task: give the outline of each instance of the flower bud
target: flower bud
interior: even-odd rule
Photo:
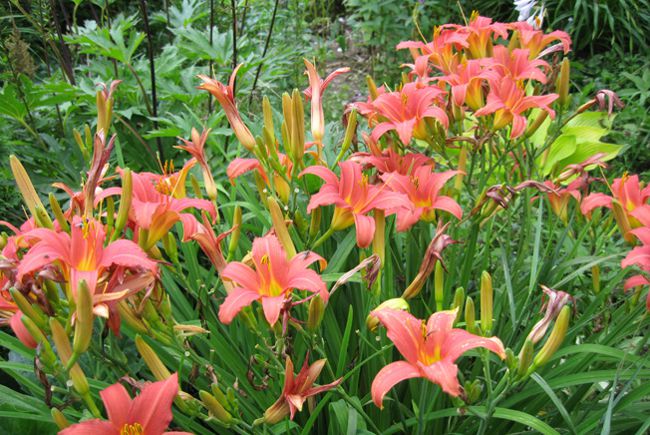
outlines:
[[[483,271],[481,276],[480,287],[480,303],[481,301],[480,311],[481,331],[488,336],[492,328],[493,320],[493,289],[491,276],[487,271]]]
[[[52,408],[51,411],[51,415],[53,419],[53,420],[60,430],[67,428],[70,424],[64,415],[60,410],[56,408]]]
[[[392,309],[397,310],[409,311],[409,304],[405,299],[401,298],[393,298],[383,302],[379,305],[367,316],[366,323],[367,328],[372,332],[375,332],[379,324],[379,321],[376,316],[373,315],[374,312],[384,309],[388,308]]]
[[[561,63],[560,72],[557,79],[556,86],[557,92],[559,95],[558,100],[557,100],[560,107],[566,107],[569,102],[570,73],[570,63],[569,59],[565,57]]]
[[[436,304],[436,311],[441,311],[445,308],[443,307],[444,301],[444,269],[441,262],[437,261],[435,266],[434,277],[434,296]]]
[[[475,334],[477,329],[475,322],[475,306],[472,298],[469,295],[466,300],[465,307],[465,316],[466,330],[471,333]]]
[[[24,315],[20,317],[23,324],[31,336],[40,348],[39,353],[39,358],[45,367],[49,368],[53,368],[56,362],[56,357],[49,342],[40,328],[27,316]]]
[[[482,391],[482,387],[481,383],[479,379],[475,379],[471,382],[467,381],[465,383],[464,388],[468,404],[469,403],[473,403],[477,401],[480,397]]]
[[[22,312],[25,315],[31,319],[41,329],[47,329],[47,321],[45,316],[40,309],[28,302],[28,301],[22,293],[15,288],[11,288],[9,291],[14,302]]]
[[[140,335],[137,335],[135,339],[136,348],[140,354],[156,380],[161,381],[167,379],[172,375],[154,351],[145,341]]]
[[[320,207],[311,212],[311,215],[309,231],[309,238],[313,240],[318,234],[320,230],[320,225],[322,213],[322,208]]]
[[[631,244],[635,244],[635,239],[634,235],[629,232],[632,230],[628,217],[628,216],[623,206],[616,199],[612,199],[612,211],[614,215],[616,222],[623,237],[625,241]]]
[[[531,365],[533,359],[534,349],[534,344],[532,340],[526,339],[518,357],[518,366],[517,373],[520,378],[522,378],[526,376]]]
[[[305,142],[304,111],[301,92],[294,88],[292,95],[292,121],[291,126],[292,150],[293,162],[296,167],[300,167],[304,166],[302,161],[304,156]]]
[[[465,291],[463,287],[458,287],[455,292],[453,302],[451,309],[458,309],[459,312],[462,312],[463,305],[465,300]]]
[[[36,219],[37,213],[37,207],[43,208],[43,205],[25,169],[17,157],[11,155],[9,159],[12,172],[18,188],[22,196],[25,203],[33,217]]]
[[[230,413],[226,410],[218,400],[206,391],[200,389],[199,394],[201,400],[212,416],[227,425],[232,421],[232,417]]]
[[[67,335],[63,327],[56,318],[51,317],[49,322],[53,340],[56,346],[60,359],[66,367],[72,356],[72,349]],[[94,405],[89,394],[89,387],[88,382],[80,366],[75,362],[69,370],[69,375],[75,389],[85,400],[91,409]]]
[[[506,348],[506,357],[505,359],[506,365],[511,372],[515,370],[517,367],[518,362],[517,358],[514,354],[514,353],[510,348]]]
[[[321,323],[324,316],[326,305],[320,296],[317,295],[311,299],[308,310],[308,319],[306,325],[308,330],[313,332],[318,328]]]
[[[349,114],[347,118],[347,124],[344,137],[341,148],[336,160],[337,164],[341,160],[351,145],[353,139],[356,133],[357,123],[357,111],[353,109]]]
[[[296,255],[296,250],[287,228],[282,211],[276,200],[272,197],[268,197],[267,200],[274,230],[286,253],[287,259],[288,261]]]
[[[51,191],[48,197],[51,209],[60,228],[65,232],[70,233],[70,227],[68,222],[65,217],[60,205],[55,196]]]
[[[228,257],[229,261],[234,255],[240,238],[241,233],[242,215],[242,210],[239,205],[234,208],[233,218],[232,229],[228,250]]]
[[[544,111],[545,110],[540,110],[537,116],[531,124],[527,128],[524,133],[524,137],[528,138],[532,136],[540,127],[548,117],[548,112]]]
[[[122,189],[119,208],[113,234],[110,241],[115,241],[120,235],[128,220],[132,199],[132,177],[130,169],[126,168],[122,174]]]
[[[179,261],[178,256],[178,252],[176,240],[175,235],[171,232],[169,232],[163,236],[162,240],[163,248],[165,252],[174,263],[176,263]]]
[[[370,75],[366,75],[366,81],[371,99],[374,100],[378,97],[379,93],[376,85],[373,79]]]
[[[592,276],[592,281],[593,289],[595,294],[599,294],[600,290],[600,265],[596,265],[591,268]]]
[[[568,329],[571,312],[571,308],[568,306],[564,306],[557,318],[551,334],[542,348],[534,358],[531,370],[546,364],[561,345],[564,340]]]
[[[383,210],[375,209],[374,212],[375,230],[372,242],[372,249],[373,253],[379,257],[381,266],[382,268],[384,263],[385,249],[385,228],[386,224],[385,213]]]
[[[120,301],[117,305],[118,310],[120,317],[120,319],[136,332],[140,334],[147,334],[148,330],[146,326],[139,317],[137,317],[130,306],[124,301]]]
[[[90,343],[92,337],[93,323],[94,318],[93,313],[93,302],[89,287],[83,279],[79,284],[77,291],[76,304],[76,310],[75,329],[73,341],[73,356],[66,365],[67,370],[82,353],[86,351]]]

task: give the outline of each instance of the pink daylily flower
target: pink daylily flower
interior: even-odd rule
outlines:
[[[505,350],[501,341],[496,337],[487,338],[478,336],[461,329],[453,328],[453,324],[456,318],[457,310],[435,312],[426,323],[404,311],[386,308],[371,312],[386,328],[388,337],[406,360],[393,362],[381,369],[373,381],[371,388],[372,398],[377,407],[383,408],[382,402],[385,395],[395,385],[403,380],[422,377],[440,386],[444,392],[452,396],[460,395],[461,387],[457,377],[458,368],[455,361],[467,351],[481,347],[496,353],[501,359],[505,359]]]
[[[325,285],[321,278],[314,270],[308,269],[308,265],[318,261],[323,269],[327,261],[318,255],[309,251],[299,253],[288,260],[285,251],[275,235],[268,235],[254,240],[252,250],[252,258],[254,269],[241,262],[229,262],[221,274],[223,279],[234,282],[236,286],[229,292],[219,310],[219,318],[221,322],[229,325],[242,308],[249,305],[254,301],[261,301],[266,319],[270,325],[274,325],[277,321],[285,304],[291,297],[293,290],[297,289],[304,290],[317,294],[327,303],[329,295]]]
[[[144,271],[157,275],[157,263],[149,258],[139,246],[130,240],[118,240],[104,246],[106,235],[103,225],[99,222],[91,219],[84,221],[80,216],[74,216],[71,228],[71,235],[43,228],[37,228],[26,233],[21,237],[38,240],[23,257],[17,268],[17,280],[21,280],[27,275],[40,270],[44,267],[56,262],[62,266],[62,270],[69,283],[73,297],[76,297],[77,288],[81,280],[85,281],[88,286],[96,304],[104,303],[106,298],[113,300],[114,296],[107,296],[97,291],[99,282],[103,277],[104,272],[113,266],[119,266],[139,273]],[[97,313],[101,315],[103,310]]]
[[[275,403],[268,408],[264,415],[264,419],[268,424],[272,424],[276,423],[288,415],[292,421],[297,411],[301,411],[305,401],[310,397],[334,388],[342,382],[342,377],[328,384],[320,386],[313,386],[326,362],[325,358],[308,365],[309,354],[305,358],[304,363],[298,375],[294,375],[294,368],[293,363],[289,357],[286,358],[285,375],[285,379],[282,393]]]
[[[420,41],[404,41],[399,43],[396,48],[397,50],[404,49],[409,49],[414,60],[414,70],[419,71],[426,71],[429,62],[437,68],[445,73],[449,73],[453,70],[454,66],[460,63],[460,56],[458,52],[462,49],[469,47],[468,39],[469,35],[467,32],[461,32],[450,29],[435,28],[432,42],[425,43]]]
[[[242,119],[236,105],[234,91],[234,85],[237,73],[242,64],[239,64],[233,71],[231,75],[227,86],[214,79],[204,75],[197,75],[204,82],[197,88],[209,91],[217,100],[223,109],[230,124],[237,138],[245,148],[252,152],[255,147],[256,142],[254,137]]]
[[[511,51],[506,46],[496,45],[493,50],[493,57],[482,59],[481,64],[494,70],[499,72],[502,77],[508,75],[516,81],[525,80],[536,80],[541,83],[547,83],[547,77],[546,73],[551,70],[548,63],[540,59],[530,59],[529,50],[525,49],[515,49]]]
[[[226,172],[228,177],[233,185],[236,178],[250,171],[256,171],[261,177],[269,189],[271,188],[271,183],[267,172],[262,164],[258,159],[252,158],[236,158],[229,163]],[[281,200],[287,204],[290,194],[290,186],[282,175],[274,171],[271,175],[273,181],[273,185]],[[293,163],[285,154],[277,152],[277,156],[280,164],[284,169],[284,174],[287,179],[291,179],[293,168]]]
[[[650,186],[643,186],[639,179],[638,175],[625,176],[615,179],[611,186],[612,196],[602,193],[593,193],[584,198],[581,204],[581,210],[584,215],[588,215],[596,208],[600,207],[611,208],[613,199],[618,201],[621,205],[626,213],[630,214],[640,207],[646,206],[650,197]],[[633,227],[638,227],[642,224],[638,222],[632,222]]]
[[[555,112],[548,106],[558,98],[558,94],[552,94],[537,96],[526,96],[524,90],[520,89],[514,79],[506,75],[499,80],[490,82],[490,90],[487,97],[487,104],[483,107],[475,112],[475,116],[483,116],[494,113],[494,129],[501,129],[512,122],[512,129],[510,135],[511,139],[515,139],[524,133],[527,122],[526,118],[521,114],[532,108],[539,108],[547,112],[553,120],[555,116]]]
[[[200,135],[196,129],[192,127],[191,134],[191,140],[187,140],[180,137],[178,139],[182,141],[185,145],[174,147],[189,152],[192,156],[199,164],[201,168],[206,191],[209,198],[214,201],[217,197],[217,188],[205,155],[205,144],[211,129],[204,129]]]
[[[372,102],[375,109],[375,115],[380,117],[381,122],[373,128],[371,137],[375,142],[388,131],[393,130],[397,132],[401,142],[405,145],[409,144],[412,137],[423,138],[427,136],[423,118],[434,118],[447,129],[449,122],[446,112],[435,103],[441,104],[441,96],[446,93],[436,86],[418,87],[416,83],[407,83],[400,91],[382,94]]]
[[[378,186],[369,183],[367,176],[363,175],[361,165],[350,160],[339,163],[341,170],[340,180],[329,168],[321,166],[311,166],[302,171],[300,175],[312,174],[322,178],[325,182],[318,193],[312,195],[307,208],[308,213],[321,206],[333,204],[336,206],[331,226],[335,230],[341,230],[355,224],[356,230],[357,245],[362,248],[368,247],[373,240],[375,229],[375,220],[367,214],[374,209],[385,210],[389,215],[396,212],[398,206],[410,207],[408,199],[400,193],[393,192],[384,185]]]
[[[492,41],[495,36],[507,39],[508,35],[508,25],[504,23],[492,22],[491,18],[480,16],[474,13],[467,26],[462,26],[451,24],[442,27],[451,28],[455,28],[458,32],[467,33],[468,50],[474,59],[484,58],[492,55]]]
[[[474,59],[456,65],[447,75],[437,78],[441,86],[449,84],[451,88],[451,94],[453,102],[458,106],[462,106],[466,103],[471,109],[476,110],[483,105],[483,93],[482,86],[485,81],[494,80],[498,80],[499,76],[497,72],[483,67],[480,60]]]
[[[15,304],[7,290],[2,289],[3,277],[0,275],[0,326],[9,325],[12,330],[18,339],[27,347],[34,349],[37,347],[37,343],[22,322],[22,313]]]
[[[60,431],[58,435],[151,435],[180,434],[192,435],[186,432],[165,432],[173,418],[172,409],[172,403],[179,391],[178,378],[176,372],[166,380],[147,384],[133,400],[126,389],[118,382],[101,391],[100,394],[108,415],[108,420],[95,419],[87,420],[70,426]]]
[[[433,168],[436,165],[433,159],[421,153],[407,153],[403,155],[399,154],[391,148],[382,152],[377,150],[370,153],[358,152],[352,155],[350,160],[360,163],[365,166],[370,166],[375,168],[380,174],[393,172],[404,175],[409,175],[414,172],[419,168],[425,166]]]
[[[411,175],[402,175],[395,173],[383,174],[379,177],[393,190],[405,194],[411,202],[411,208],[397,207],[397,231],[405,231],[421,219],[427,221],[435,220],[435,210],[447,211],[460,220],[462,216],[462,209],[455,200],[448,196],[440,195],[440,191],[448,180],[460,173],[454,170],[436,173],[431,166],[421,166],[413,171]]]
[[[537,58],[548,45],[554,41],[559,41],[561,49],[567,54],[571,48],[571,40],[569,35],[563,31],[556,31],[546,34],[541,30],[537,30],[533,26],[526,22],[514,22],[509,27],[518,33],[521,47],[529,50],[529,57],[533,59]]]

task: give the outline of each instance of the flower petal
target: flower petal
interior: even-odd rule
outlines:
[[[270,297],[262,297],[261,300],[265,317],[268,323],[272,326],[276,323],[278,319],[285,300],[285,295]]]
[[[383,410],[383,398],[389,390],[398,383],[404,380],[412,378],[420,377],[423,375],[417,367],[405,361],[398,361],[387,365],[380,370],[373,380],[371,387],[371,391],[372,399],[376,406]]]
[[[156,382],[149,384],[143,388],[141,393],[133,400],[128,419],[128,423],[141,423],[145,434],[150,434],[163,433],[171,422],[173,417],[171,407],[174,399],[178,393],[179,389],[177,373],[173,373],[167,380]]]
[[[220,321],[225,324],[230,324],[234,318],[244,307],[249,305],[254,301],[260,299],[259,293],[240,287],[236,287],[227,295],[225,301],[220,305],[218,316]]]
[[[121,427],[128,422],[129,411],[132,400],[127,391],[122,384],[116,383],[99,392],[104,404],[109,420],[117,427]]]
[[[455,397],[459,395],[461,391],[459,382],[457,377],[458,367],[449,360],[444,359],[428,366],[418,362],[418,364],[425,377],[434,383],[439,385],[445,393]]]

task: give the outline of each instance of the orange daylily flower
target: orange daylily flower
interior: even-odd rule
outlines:
[[[88,434],[101,435],[162,435],[166,434],[191,435],[187,432],[164,432],[173,419],[172,408],[172,403],[179,391],[178,378],[176,372],[166,380],[147,384],[133,400],[126,389],[118,382],[101,391],[100,394],[108,415],[108,420],[94,419],[86,420],[68,427],[59,432],[59,435],[84,435]]]
[[[377,407],[382,408],[383,396],[396,384],[407,379],[422,377],[440,386],[444,392],[452,396],[459,396],[462,390],[457,377],[458,367],[454,362],[466,352],[474,348],[483,347],[495,353],[502,359],[506,357],[503,343],[496,337],[486,338],[475,335],[461,329],[452,328],[457,315],[457,310],[435,312],[426,323],[405,311],[386,308],[371,312],[387,329],[387,335],[406,360],[393,362],[381,369],[373,381],[371,388],[372,398]]]
[[[191,140],[187,140],[179,137],[178,139],[184,143],[184,146],[176,146],[175,148],[184,150],[190,153],[196,160],[199,164],[201,168],[206,191],[208,196],[211,200],[215,201],[217,197],[217,188],[205,155],[205,144],[211,129],[204,129],[200,135],[196,129],[192,127],[191,134]]]

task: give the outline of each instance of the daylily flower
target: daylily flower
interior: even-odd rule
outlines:
[[[466,103],[472,110],[476,110],[483,106],[483,92],[482,87],[484,82],[488,80],[498,80],[499,76],[496,71],[492,71],[481,66],[482,64],[480,60],[474,59],[456,65],[447,75],[437,78],[441,86],[449,84],[451,88],[451,95],[454,103],[459,107]]]
[[[562,221],[566,223],[568,219],[568,208],[570,199],[573,198],[579,203],[581,199],[581,191],[584,187],[584,181],[582,178],[578,178],[565,187],[559,186],[548,180],[543,183],[551,190],[547,195],[552,210],[556,216],[560,217]]]
[[[242,144],[246,148],[251,151],[255,148],[256,144],[255,138],[242,120],[236,105],[234,93],[234,84],[237,73],[242,64],[235,68],[230,77],[229,83],[227,86],[216,80],[204,75],[197,75],[204,82],[197,88],[209,91],[217,100],[223,109],[230,124],[237,138]]]
[[[492,43],[493,37],[497,36],[507,40],[508,34],[508,25],[504,23],[492,22],[491,18],[481,16],[475,13],[470,18],[470,23],[466,26],[461,26],[453,24],[447,25],[442,27],[455,28],[460,32],[468,32],[467,36],[468,50],[474,59],[484,58],[492,55]]]
[[[322,104],[322,96],[324,91],[329,84],[336,76],[349,71],[349,68],[341,68],[334,71],[324,80],[320,78],[314,65],[304,58],[306,69],[306,73],[309,78],[310,86],[305,92],[306,99],[311,100],[311,125],[312,137],[317,144],[322,144],[325,126],[323,109]]]
[[[566,292],[554,290],[542,285],[543,292],[548,296],[548,300],[545,305],[546,309],[543,318],[534,325],[527,337],[527,340],[531,340],[535,344],[543,338],[550,324],[558,315],[561,310],[573,297]]]
[[[375,115],[380,117],[380,123],[374,127],[371,137],[376,141],[387,132],[395,129],[401,141],[405,146],[410,143],[412,136],[422,139],[427,138],[426,126],[423,118],[432,118],[438,120],[443,127],[447,128],[449,123],[448,117],[444,110],[436,105],[445,92],[437,87],[433,86],[418,88],[415,83],[408,83],[398,92],[386,93],[377,97],[373,102],[376,111]]]
[[[519,36],[519,41],[522,48],[530,50],[529,57],[533,59],[537,58],[548,45],[554,41],[559,41],[558,48],[566,54],[570,51],[571,43],[570,35],[563,31],[556,31],[546,34],[541,30],[537,30],[530,24],[526,22],[516,22],[509,24],[510,28],[517,32]],[[543,54],[547,54],[551,51],[547,51]],[[552,51],[557,51],[554,47]]]
[[[311,166],[302,171],[300,175],[312,174],[322,178],[325,182],[320,191],[312,196],[307,208],[308,213],[318,207],[332,204],[336,206],[330,227],[335,230],[341,230],[355,224],[357,242],[358,246],[364,248],[369,246],[372,241],[375,230],[375,220],[367,214],[374,209],[378,209],[386,211],[388,215],[395,213],[399,206],[410,207],[408,199],[400,193],[393,192],[384,185],[378,186],[369,183],[367,176],[363,175],[361,165],[351,161],[346,161],[339,163],[341,170],[340,180],[329,168],[321,166]]]
[[[68,427],[59,432],[60,435],[84,435],[88,434],[103,435],[125,435],[190,434],[186,432],[164,432],[173,419],[171,407],[174,399],[179,391],[178,378],[176,372],[166,380],[147,384],[133,400],[126,389],[118,382],[101,391],[100,394],[108,415],[108,420],[94,419],[84,421]]]
[[[293,258],[288,259],[285,251],[275,235],[268,235],[254,240],[252,250],[252,260],[255,270],[241,262],[229,262],[221,274],[224,280],[233,281],[236,285],[227,295],[219,310],[219,318],[222,323],[229,324],[242,308],[249,305],[256,300],[261,302],[266,320],[271,326],[276,323],[285,304],[291,296],[294,289],[306,290],[319,295],[326,302],[329,296],[325,285],[321,278],[315,271],[307,268],[314,262],[319,261],[322,269],[326,263],[324,259],[315,253],[307,251],[296,254]]]
[[[555,112],[548,106],[559,97],[557,94],[552,94],[537,96],[526,96],[524,91],[517,86],[517,82],[510,77],[506,76],[499,80],[490,82],[490,90],[487,97],[487,104],[482,108],[475,112],[475,116],[483,116],[494,113],[494,129],[500,129],[512,122],[512,129],[510,135],[511,139],[517,138],[524,133],[527,122],[526,118],[521,114],[530,109],[536,107],[546,111],[553,120],[555,116]]]
[[[102,178],[108,167],[108,163],[112,149],[113,149],[116,137],[115,135],[106,143],[104,131],[100,131],[95,135],[94,144],[93,155],[90,169],[87,174],[87,178],[84,184],[83,190],[84,206],[84,217],[92,217],[93,208],[95,201],[95,193]]]
[[[447,196],[440,195],[440,191],[446,182],[459,173],[458,171],[434,172],[431,166],[421,166],[413,171],[410,175],[402,175],[395,173],[386,173],[379,176],[392,190],[405,194],[411,202],[411,207],[407,208],[401,207],[396,208],[398,231],[405,231],[419,220],[431,221],[435,219],[435,210],[447,211],[460,220],[462,216],[462,210],[456,201]]]
[[[383,396],[396,384],[407,379],[422,377],[440,386],[444,392],[452,396],[460,396],[461,388],[457,377],[458,367],[454,362],[467,351],[481,347],[496,353],[501,359],[505,359],[505,350],[501,341],[496,337],[487,338],[474,335],[464,330],[452,328],[457,314],[457,310],[435,312],[426,323],[403,310],[383,309],[371,312],[387,328],[387,335],[406,360],[390,363],[379,371],[372,383],[371,390],[373,402],[382,409]]]
[[[549,64],[541,59],[531,59],[529,55],[529,50],[525,49],[515,49],[511,51],[505,46],[498,45],[493,48],[493,57],[481,59],[481,64],[497,71],[503,76],[510,75],[515,81],[526,80],[536,80],[542,83],[547,83],[547,78],[546,74],[550,69]]]
[[[414,59],[414,70],[421,71],[426,71],[428,62],[445,73],[452,71],[454,66],[460,63],[460,59],[459,50],[469,47],[468,38],[469,34],[466,32],[459,32],[455,30],[438,27],[434,29],[433,41],[426,43],[419,41],[404,41],[399,43],[396,48],[397,50],[404,49],[409,49]]]
[[[589,216],[594,209],[598,207],[604,207],[612,209],[617,223],[627,242],[633,242],[632,236],[628,234],[630,230],[641,226],[650,224],[650,205],[647,204],[650,197],[650,186],[644,186],[640,183],[638,175],[625,176],[615,179],[611,186],[612,196],[602,193],[593,193],[584,198],[581,204],[581,212],[585,215]]]
[[[286,357],[285,376],[284,387],[281,395],[275,403],[268,408],[265,412],[263,420],[268,424],[273,424],[278,422],[288,415],[292,421],[297,411],[301,411],[304,403],[308,398],[315,395],[333,389],[342,382],[342,377],[328,384],[320,386],[313,386],[326,362],[325,358],[308,365],[309,354],[305,358],[304,363],[298,375],[294,375],[294,367],[290,358]]]
[[[211,200],[215,201],[217,197],[217,188],[205,155],[205,144],[211,129],[204,129],[200,135],[196,129],[192,127],[191,134],[191,140],[186,140],[180,137],[178,139],[184,143],[184,146],[176,146],[176,148],[184,150],[190,153],[200,165],[207,194]]]
[[[432,168],[436,165],[433,159],[421,153],[407,153],[403,155],[399,154],[391,148],[383,151],[370,149],[372,153],[357,152],[351,156],[350,160],[360,163],[365,166],[372,166],[380,173],[396,173],[404,175],[409,175],[416,171],[420,167],[428,167]]]
[[[136,244],[129,240],[118,240],[104,246],[106,235],[103,225],[99,222],[94,220],[83,220],[78,216],[74,216],[70,235],[64,232],[58,232],[48,229],[38,228],[23,234],[24,238],[38,240],[23,257],[18,266],[17,273],[17,280],[22,280],[25,276],[41,269],[46,266],[56,262],[62,266],[62,270],[70,287],[73,297],[76,297],[77,288],[81,280],[85,281],[94,297],[94,301],[98,303],[103,301],[104,296],[96,292],[100,280],[105,272],[112,266],[120,266],[133,271],[147,271],[154,275],[158,274],[156,262],[148,258],[144,251]]]

